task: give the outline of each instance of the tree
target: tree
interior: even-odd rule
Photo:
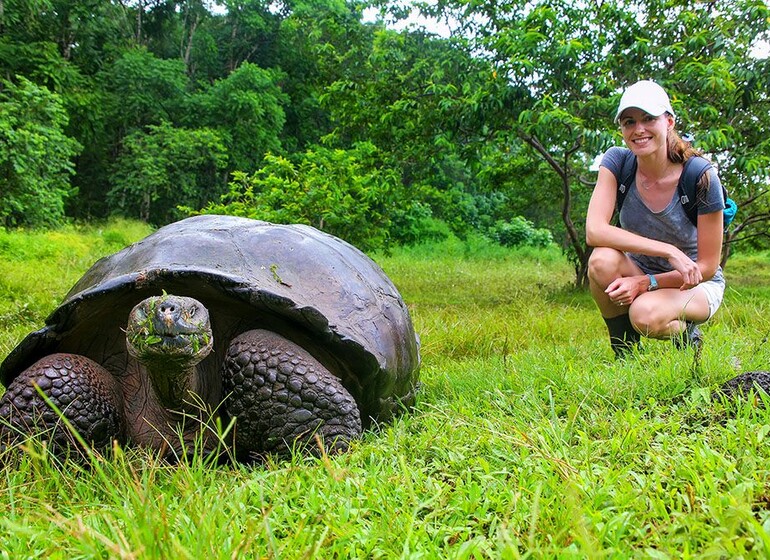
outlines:
[[[184,129],[172,127],[169,123],[164,122],[159,125],[150,125],[147,132],[136,131],[125,138],[124,150],[117,161],[113,175],[113,185],[107,195],[113,210],[158,225],[163,225],[179,217],[178,206],[199,207],[220,195],[218,174],[227,164],[226,150],[217,132],[206,129]]]
[[[737,129],[737,115],[749,113],[743,122],[766,122],[768,97],[766,62],[748,55],[759,39],[767,39],[770,22],[767,5],[759,0],[732,0],[719,3],[663,0],[580,2],[569,0],[516,0],[468,3],[463,0],[442,0],[438,3],[419,3],[424,13],[462,22],[461,31],[468,37],[471,50],[490,61],[511,88],[529,97],[528,108],[511,114],[499,115],[489,123],[504,138],[505,130],[512,131],[509,141],[522,140],[535,156],[545,161],[560,183],[561,215],[579,284],[585,284],[590,248],[585,246],[582,224],[593,178],[587,173],[593,159],[611,145],[619,143],[619,135],[612,130],[611,116],[621,89],[640,78],[654,78],[674,94],[674,103],[682,126],[694,128],[704,150],[732,164],[757,171],[751,184],[730,184],[732,175],[724,174],[730,192],[742,193],[747,202],[768,186],[760,170],[768,146],[760,141],[758,150],[743,143],[745,128]],[[726,154],[731,151],[744,158],[741,162]]]
[[[70,209],[71,214],[80,218],[103,217],[109,214],[106,195],[112,184],[111,174],[117,159],[124,151],[124,138],[136,132],[147,132],[148,127],[166,122],[182,127],[181,119],[185,115],[188,99],[188,80],[183,62],[179,60],[162,60],[142,47],[124,51],[94,76],[90,76],[69,88],[62,94],[71,117],[70,133],[80,141],[84,148],[76,163],[77,174],[73,181],[79,189],[77,204]]]
[[[451,42],[422,32],[402,33],[380,28],[374,33],[372,43],[349,64],[341,67],[339,78],[327,88],[321,100],[335,129],[323,141],[335,145],[344,146],[352,142],[369,141],[377,145],[386,166],[399,170],[408,198],[405,202],[423,204],[433,216],[445,221],[455,233],[462,236],[472,229],[482,230],[500,218],[504,200],[482,187],[476,178],[493,137],[486,118],[515,101],[514,96],[485,96],[480,93],[494,87],[495,75],[488,62],[476,59]]]
[[[285,119],[283,106],[288,101],[277,84],[283,76],[282,72],[262,69],[252,63],[245,63],[225,78],[214,83],[209,89],[192,99],[192,110],[188,112],[187,126],[207,126],[217,131],[227,149],[229,156],[230,169],[253,173],[268,152],[281,152],[280,138]]]
[[[300,152],[317,143],[333,129],[328,108],[323,106],[321,100],[330,85],[342,78],[347,70],[362,65],[371,48],[373,32],[371,28],[362,24],[360,12],[353,3],[336,0],[298,0],[284,3],[280,21],[271,51],[275,56],[275,64],[285,72],[286,77],[280,84],[290,100],[286,107],[286,123],[282,140],[285,149]],[[348,143],[341,147],[348,148],[352,143]],[[368,137],[358,140],[369,141]]]
[[[126,51],[99,75],[100,80],[106,94],[107,113],[106,118],[116,134],[115,140],[119,141],[125,135],[149,125],[157,125],[164,121],[178,123],[184,115],[188,81],[183,60],[178,59],[172,60],[161,59],[143,48],[134,48]]]
[[[120,2],[112,0],[3,0],[0,4],[0,23],[2,40],[21,49],[21,54],[31,54],[34,61],[34,52],[37,47],[46,44],[52,44],[62,60],[72,63],[85,74],[92,74],[108,60],[117,49],[127,47],[131,39],[131,30],[126,11]],[[22,57],[20,62],[24,65],[28,58]],[[55,74],[49,73],[52,79],[58,78]],[[45,84],[52,90],[51,84]]]
[[[67,118],[60,96],[19,76],[16,83],[6,80],[0,81],[0,184],[3,193],[0,199],[0,224],[7,226],[41,227],[59,224],[64,218],[64,202],[75,193],[70,184],[70,176],[73,171],[72,159],[82,147],[77,142],[64,134]]]
[[[229,73],[240,67],[242,63],[247,62],[265,66],[276,58],[275,45],[281,18],[271,10],[271,3],[264,0],[223,0],[226,11],[223,21],[223,31],[227,33],[227,38],[221,42],[225,56],[222,62],[223,70]]]

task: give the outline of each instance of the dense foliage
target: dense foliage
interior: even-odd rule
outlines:
[[[306,223],[339,236],[365,250],[377,249],[386,244],[383,234],[390,230],[393,218],[402,206],[401,183],[392,173],[378,168],[375,161],[376,151],[372,144],[358,144],[350,150],[334,150],[322,147],[295,156],[293,161],[283,157],[268,155],[262,168],[252,175],[236,172],[229,191],[218,204],[209,204],[204,210],[209,213],[224,213],[281,223]]]
[[[571,0],[433,1],[414,3],[424,14],[450,23],[453,35],[443,38],[416,27],[397,31],[381,22],[405,17],[411,10],[402,3],[349,0],[139,0],[1,0],[0,5],[0,172],[0,226],[39,226],[118,214],[160,225],[180,216],[179,205],[195,211],[237,212],[273,220],[306,222],[373,249],[444,234],[498,233],[524,221],[548,230],[570,252],[579,282],[584,279],[587,255],[582,226],[596,155],[621,140],[608,118],[623,86],[640,78],[655,78],[671,91],[682,129],[719,163],[721,176],[741,210],[726,239],[746,246],[767,247],[770,104],[770,58],[760,47],[769,39],[770,13],[765,0],[728,0],[719,3],[663,0],[576,2]],[[379,7],[382,19],[370,23],[362,15],[367,6]]]
[[[44,87],[39,86],[20,76],[16,83],[4,81],[0,87],[0,178],[3,186],[3,195],[0,199],[0,216],[7,225],[14,225],[28,223],[52,225],[64,218],[64,200],[74,192],[69,183],[69,175],[73,170],[71,160],[80,147],[76,141],[66,136],[63,130],[68,120],[59,96]]]

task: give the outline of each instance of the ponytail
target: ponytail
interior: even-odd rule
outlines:
[[[701,151],[694,148],[691,143],[681,138],[675,129],[671,129],[668,134],[668,142],[667,151],[668,159],[674,163],[683,163],[691,157],[703,155]]]
[[[691,142],[687,141],[680,137],[676,130],[672,128],[668,134],[667,154],[670,161],[674,163],[678,163],[682,164],[693,156],[702,156],[702,152],[693,147]],[[696,186],[697,188],[696,192],[698,197],[705,197],[708,191],[710,184],[710,180],[709,173],[707,172],[702,174]]]

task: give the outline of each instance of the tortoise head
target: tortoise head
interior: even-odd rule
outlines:
[[[213,339],[208,310],[201,302],[192,298],[164,294],[145,299],[134,307],[129,315],[126,331],[126,343],[128,352],[141,362],[151,366],[189,368],[197,364],[209,354],[213,345]]]

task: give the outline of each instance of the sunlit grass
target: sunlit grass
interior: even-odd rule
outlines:
[[[47,315],[54,309],[85,270],[99,258],[121,249],[128,244],[141,238],[151,231],[147,225],[125,220],[115,220],[104,224],[84,226],[70,226],[56,231],[37,231],[25,232],[0,230],[0,356],[5,356],[18,341],[29,332],[42,326]]]
[[[769,311],[770,258],[736,255],[726,269],[730,285],[723,308],[705,330],[706,345],[700,367],[695,367],[691,351],[676,351],[669,342],[646,341],[642,353],[623,363],[613,362],[603,324],[588,295],[572,288],[572,269],[558,251],[504,250],[473,239],[468,243],[451,242],[375,256],[406,299],[422,341],[422,389],[415,412],[368,433],[345,456],[275,460],[259,466],[213,466],[202,456],[171,468],[143,450],[129,449],[86,465],[59,465],[32,443],[29,452],[8,454],[0,478],[4,515],[0,517],[1,557],[218,558],[430,558],[609,557],[613,558],[768,557],[770,544],[770,412],[749,402],[723,403],[712,398],[712,390],[740,371],[770,368]],[[135,223],[112,224],[103,227],[44,234],[0,233],[0,356],[4,356],[28,331],[41,326],[44,318],[93,260],[147,233]]]

